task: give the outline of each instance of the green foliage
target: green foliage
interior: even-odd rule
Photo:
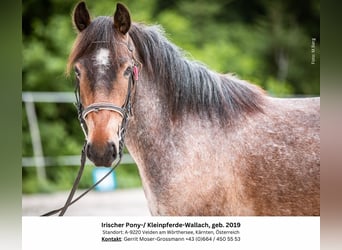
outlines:
[[[133,20],[150,24],[159,24],[163,26],[169,39],[187,52],[189,58],[203,62],[212,69],[222,73],[233,73],[264,88],[272,95],[278,96],[301,95],[319,95],[320,39],[319,35],[320,5],[319,0],[310,0],[299,2],[294,0],[284,1],[246,0],[232,1],[208,0],[125,0],[121,1],[129,7]],[[68,56],[76,35],[71,19],[72,10],[77,1],[49,0],[31,0],[23,2],[22,85],[22,91],[73,91],[74,87],[73,80],[65,77],[65,69]],[[71,104],[49,104],[37,103],[36,108],[42,140],[44,155],[53,156],[79,154],[82,147],[83,137],[76,115],[76,108]],[[47,183],[39,183],[36,178],[35,168],[23,168],[23,192],[49,192],[55,190],[69,189],[78,169],[74,167],[47,167]],[[123,166],[117,169],[118,184],[122,188],[140,185],[137,170],[134,166]],[[92,17],[100,15],[113,15],[116,3],[106,0],[86,1]],[[32,156],[31,138],[24,106],[23,104],[22,121],[22,156]],[[85,188],[91,184],[91,168],[87,168],[80,187]],[[312,38],[315,38],[315,64],[311,64],[312,51],[311,53]]]
[[[280,82],[273,78],[269,78],[266,82],[266,88],[268,91],[270,95],[281,97],[288,97],[292,95],[293,91],[293,89],[291,85],[287,83],[283,82]]]
[[[50,181],[40,181],[38,180],[35,172],[34,169],[30,168],[28,172],[29,172],[26,176],[22,181],[22,189],[23,193],[29,194],[36,193],[50,193],[54,191],[56,189],[55,188]]]

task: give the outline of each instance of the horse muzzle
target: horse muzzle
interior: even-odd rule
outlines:
[[[86,152],[88,159],[92,161],[95,165],[95,166],[99,166],[110,167],[115,159],[117,158],[118,152],[117,148],[114,142],[108,142],[103,145],[97,145],[90,142],[88,142],[86,148]]]

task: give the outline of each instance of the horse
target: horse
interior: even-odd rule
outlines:
[[[67,73],[74,71],[79,93],[82,118],[87,141],[86,148],[87,157],[97,166],[110,166],[123,149],[119,146],[125,130],[125,145],[137,165],[150,212],[155,216],[320,216],[320,98],[277,98],[270,96],[259,87],[230,74],[222,74],[212,71],[205,65],[187,57],[185,52],[168,40],[161,26],[132,22],[130,13],[125,5],[118,3],[113,16],[101,16],[91,19],[86,3],[80,2],[75,7],[72,17],[77,36],[68,58]]]

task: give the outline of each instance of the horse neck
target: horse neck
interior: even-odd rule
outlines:
[[[146,142],[151,137],[160,136],[161,133],[166,134],[169,129],[173,126],[170,120],[168,112],[167,104],[160,95],[156,89],[152,87],[148,80],[142,75],[139,80],[137,84],[135,92],[133,98],[133,115],[129,121],[127,133],[127,140],[126,144],[129,149],[132,148],[133,144],[139,143],[139,139]]]
[[[143,70],[150,80],[147,87],[151,87],[155,94],[159,95],[161,101],[165,100],[166,105],[163,110],[169,112],[168,114],[172,120],[181,120],[184,115],[192,114],[200,117],[205,120],[207,119],[216,118],[220,120],[222,124],[226,125],[249,113],[258,112],[262,111],[263,94],[258,88],[247,83],[232,76],[219,74],[210,70],[205,66],[195,61],[190,60],[184,55],[183,51],[166,39],[161,30],[155,26],[148,27],[139,25],[133,25],[131,30],[130,35],[135,45],[138,56],[143,65]]]
[[[247,84],[231,77],[220,75],[209,70],[205,67],[197,63],[193,63],[185,58],[174,46],[155,32],[146,33],[143,29],[136,28],[131,35],[137,51],[137,58],[143,65],[133,98],[133,117],[130,118],[127,131],[126,142],[127,147],[138,166],[144,187],[146,196],[154,192],[154,197],[161,193],[160,188],[167,187],[171,179],[179,175],[179,171],[186,171],[192,167],[188,164],[200,154],[202,163],[191,164],[193,168],[200,164],[205,167],[210,160],[209,156],[215,154],[214,149],[219,147],[217,138],[224,137],[225,131],[233,126],[233,122],[245,117],[246,114],[259,111],[260,92]],[[151,39],[151,35],[155,40],[160,39],[163,46],[149,46],[139,40]],[[147,46],[151,51],[145,51]],[[169,67],[175,64],[179,67]]]

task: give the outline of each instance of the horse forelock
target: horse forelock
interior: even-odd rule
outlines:
[[[112,58],[117,58],[117,49],[115,38],[115,30],[113,27],[113,21],[111,17],[101,16],[93,20],[89,26],[84,30],[78,34],[68,59],[66,73],[69,75],[75,62],[82,57],[90,56],[91,53],[95,51],[99,51],[102,49],[108,50]],[[112,63],[116,63],[118,61],[113,59]],[[88,59],[92,60],[97,59],[93,57]]]
[[[189,60],[184,52],[172,43],[165,37],[163,29],[159,25],[149,26],[141,24],[133,24],[129,32],[142,62],[145,70],[151,83],[155,83],[167,101],[167,105],[170,113],[173,119],[181,118],[185,114],[195,114],[209,119],[216,118],[225,123],[231,123],[239,116],[249,113],[258,112],[262,111],[262,107],[264,94],[261,89],[237,78],[231,75],[224,75],[216,73],[210,70],[204,65],[196,61]]]

